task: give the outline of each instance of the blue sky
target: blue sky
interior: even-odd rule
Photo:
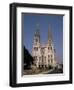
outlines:
[[[30,53],[31,53],[32,49],[33,42],[34,36],[34,34],[36,30],[36,25],[39,24],[40,30],[41,42],[43,43],[47,43],[48,36],[49,24],[51,27],[51,31],[54,45],[56,52],[57,61],[60,63],[64,62],[63,61],[63,16],[61,15],[52,15],[48,14],[50,15],[38,14],[22,14],[22,29],[23,35],[22,33],[23,37],[22,35],[23,39],[23,45],[27,48]]]

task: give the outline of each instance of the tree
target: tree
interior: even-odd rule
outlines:
[[[32,64],[33,64],[33,58],[25,47],[24,48],[24,69],[30,69]]]

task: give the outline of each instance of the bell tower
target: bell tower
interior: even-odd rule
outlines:
[[[39,26],[39,24],[36,25],[36,30],[34,36],[33,44],[32,55],[34,59],[34,65],[38,67],[39,66],[39,62],[40,52],[40,34],[39,29],[40,31]]]

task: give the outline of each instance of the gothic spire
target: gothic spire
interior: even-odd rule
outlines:
[[[40,37],[40,33],[39,24],[36,24],[36,29],[35,36],[36,36]]]
[[[40,34],[39,30],[40,32],[39,25],[40,24],[36,24],[36,30],[34,36],[34,41],[35,45],[40,43]]]
[[[48,39],[52,39],[51,28],[50,24],[49,26],[48,35]]]
[[[49,24],[48,35],[48,43],[51,43],[52,39],[51,27]]]

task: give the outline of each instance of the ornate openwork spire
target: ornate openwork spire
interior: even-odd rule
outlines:
[[[40,31],[39,24],[36,24],[36,29],[35,36],[41,37],[40,36]]]
[[[40,31],[39,24],[36,24],[36,30],[34,36],[34,42],[35,44],[39,44],[40,42]]]
[[[39,34],[39,24],[36,24],[36,33]]]

